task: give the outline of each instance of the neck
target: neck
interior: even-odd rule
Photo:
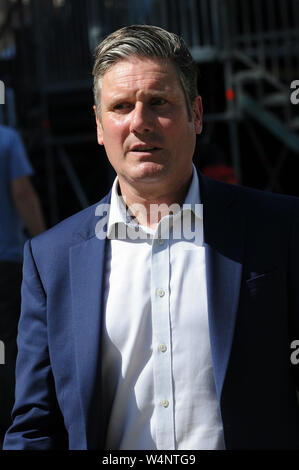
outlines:
[[[148,226],[152,229],[155,229],[162,218],[167,215],[173,214],[179,211],[180,208],[184,202],[191,182],[192,174],[180,187],[173,190],[166,191],[162,193],[157,192],[156,195],[153,191],[150,193],[139,192],[137,189],[123,184],[119,178],[119,191],[127,207],[137,220],[140,225]]]

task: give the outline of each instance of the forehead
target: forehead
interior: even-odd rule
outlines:
[[[134,56],[127,59],[122,59],[108,69],[102,79],[102,94],[114,94],[118,91],[137,91],[141,89],[145,91],[155,90],[168,91],[181,89],[180,83],[176,69],[172,62],[168,59],[141,57]]]

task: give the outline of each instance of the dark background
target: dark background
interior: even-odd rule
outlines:
[[[199,74],[198,88],[203,100],[204,112],[204,131],[198,139],[194,162],[201,171],[218,179],[270,191],[299,196],[299,140],[298,127],[299,105],[290,103],[290,83],[299,78],[299,0],[294,0],[43,0],[0,0],[0,78],[6,85],[6,105],[0,105],[0,123],[13,126],[20,131],[35,171],[33,182],[40,197],[48,227],[102,198],[110,188],[114,175],[103,148],[97,145],[93,108],[92,79],[93,49],[107,34],[122,26],[135,23],[155,24],[182,35],[189,46],[198,64]]]

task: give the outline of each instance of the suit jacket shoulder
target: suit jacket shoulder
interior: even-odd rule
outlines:
[[[96,210],[99,205],[109,203],[110,199],[110,192],[102,200],[65,219],[41,234],[27,241],[24,248],[24,263],[26,262],[26,258],[30,252],[43,285],[46,291],[45,281],[49,279],[55,279],[58,283],[60,278],[64,276],[69,265],[69,253],[71,247],[81,243],[85,240],[91,239],[96,236],[95,229],[100,217],[96,215]]]
[[[299,207],[299,197],[284,194],[280,194],[244,186],[234,185],[227,183],[218,181],[204,175],[200,174],[200,189],[203,203],[216,203],[221,205],[228,205],[237,199],[244,208],[251,208],[257,212],[262,211],[271,207],[275,210],[279,210],[294,207],[296,211]]]
[[[287,238],[291,230],[297,231],[299,237],[299,198],[294,196],[274,193],[248,187],[235,185],[217,181],[200,174],[200,185],[201,199],[203,206],[204,220],[209,221],[206,227],[211,237],[214,238],[212,232],[216,232],[219,228],[217,218],[223,218],[223,214],[230,210],[233,218],[239,220],[240,224],[245,223],[250,234],[254,234],[252,239],[260,240],[260,245],[262,245],[262,240],[273,239],[277,239],[279,233],[283,233]],[[238,228],[238,223],[234,226]]]
[[[103,199],[96,203],[63,220],[46,231],[34,237],[30,240],[33,251],[38,255],[44,250],[53,253],[53,249],[60,251],[66,249],[75,244],[79,243],[83,240],[91,238],[95,236],[95,226],[99,219],[99,218],[96,214],[96,210],[99,205],[109,203],[110,197],[110,191]]]

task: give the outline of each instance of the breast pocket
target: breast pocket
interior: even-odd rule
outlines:
[[[254,312],[259,313],[265,317],[269,317],[272,321],[275,317],[281,317],[281,315],[286,313],[286,282],[284,273],[279,268],[270,272],[260,274],[252,273],[252,277],[246,281],[249,297],[250,306],[254,309]]]

